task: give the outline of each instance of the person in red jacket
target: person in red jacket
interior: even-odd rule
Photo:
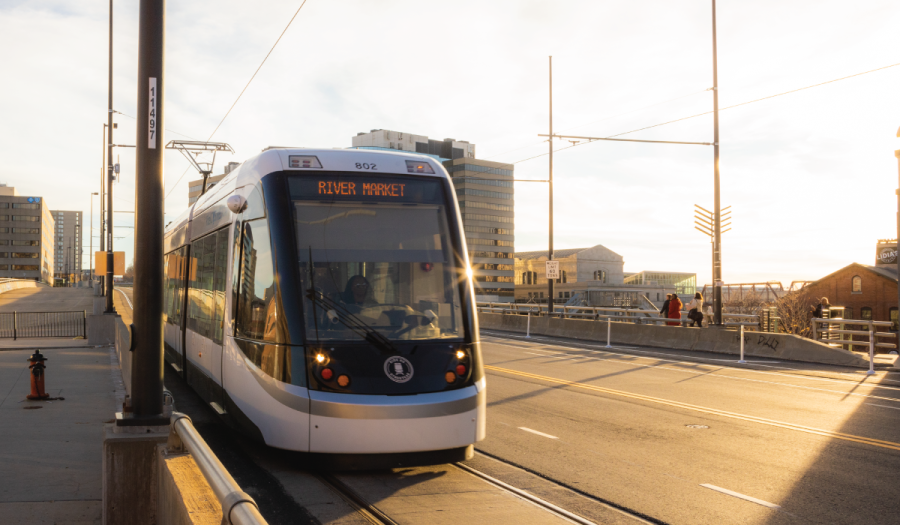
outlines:
[[[667,322],[666,324],[670,326],[680,326],[681,311],[683,304],[676,294],[672,294],[671,300],[669,301],[668,310],[668,318],[673,319],[678,319],[679,322]]]

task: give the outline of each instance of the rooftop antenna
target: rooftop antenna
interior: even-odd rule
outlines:
[[[213,170],[216,154],[219,151],[234,153],[234,151],[228,143],[196,141],[173,140],[166,145],[166,149],[174,149],[179,151],[188,159],[191,164],[201,175],[203,179],[201,195],[205,194],[208,188],[208,179]],[[208,162],[199,162],[197,159],[201,153],[212,152],[212,159]]]

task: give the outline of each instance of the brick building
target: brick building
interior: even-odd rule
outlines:
[[[844,319],[869,319],[879,321],[890,321],[894,323],[893,330],[897,330],[898,308],[898,280],[896,266],[881,265],[873,266],[853,263],[803,288],[817,300],[823,297],[827,297],[831,305],[845,307]]]

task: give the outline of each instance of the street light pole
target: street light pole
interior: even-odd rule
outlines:
[[[114,264],[112,231],[113,227],[113,216],[112,209],[113,189],[112,185],[114,172],[112,164],[113,132],[114,127],[113,122],[113,0],[109,1],[109,53],[108,76],[108,112],[107,174],[106,182],[107,186],[107,250],[106,257],[107,261],[106,274],[106,308],[105,313],[110,314],[116,313],[113,303],[113,280]]]
[[[92,192],[90,199],[90,206],[91,214],[90,218],[89,245],[89,257],[90,255],[89,271],[91,286],[93,286],[93,262],[94,256],[92,247],[93,235],[93,196],[99,194],[96,192]]]
[[[134,324],[137,334],[132,371],[132,405],[134,418],[142,420],[158,419],[166,421],[163,415],[163,259],[164,189],[163,182],[164,76],[165,26],[165,0],[140,0],[138,63],[138,107],[136,157],[135,264],[134,291]]]
[[[898,189],[896,193],[898,200],[897,227],[897,242],[896,251],[898,255],[897,258],[897,263],[898,277],[900,277],[900,149],[895,150],[895,156],[898,160]],[[900,282],[898,282],[898,322],[900,322]],[[900,129],[898,129],[896,137],[900,138]]]
[[[721,235],[720,182],[719,159],[720,155],[719,136],[719,117],[717,75],[716,8],[716,1],[712,0],[712,26],[713,48],[713,83],[714,125],[714,220],[713,261],[714,313],[715,326],[722,326],[722,258]]]
[[[549,136],[548,140],[549,148],[549,215],[549,236],[548,261],[553,261],[553,235],[554,231],[553,222],[553,128],[552,105],[552,55],[549,59]],[[551,316],[554,309],[554,284],[553,279],[547,277],[548,283],[548,311]]]

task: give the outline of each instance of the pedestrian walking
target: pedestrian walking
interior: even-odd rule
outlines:
[[[669,302],[668,309],[668,318],[673,319],[678,319],[680,322],[667,322],[666,324],[670,326],[679,326],[680,324],[681,312],[683,304],[676,294],[673,293]]]
[[[659,317],[668,318],[669,306],[672,294],[666,294],[666,299],[661,308],[659,312]]]
[[[696,292],[694,297],[686,307],[688,311],[688,317],[692,322],[691,326],[702,327],[703,313],[702,314],[703,298],[701,292]]]

